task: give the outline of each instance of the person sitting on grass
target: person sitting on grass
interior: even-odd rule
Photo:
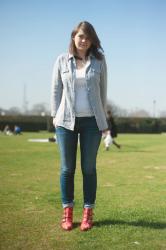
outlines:
[[[21,135],[21,128],[19,126],[15,125],[14,128],[14,134],[17,135]]]
[[[3,131],[4,133],[4,134],[8,135],[12,135],[13,134],[11,130],[10,129],[9,125],[6,125]]]

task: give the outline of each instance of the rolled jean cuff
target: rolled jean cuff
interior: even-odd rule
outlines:
[[[74,206],[74,202],[72,202],[70,203],[62,204],[63,208],[69,207],[73,207]]]
[[[94,208],[95,206],[95,204],[84,204],[84,208]]]

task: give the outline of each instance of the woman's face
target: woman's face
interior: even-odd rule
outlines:
[[[86,53],[86,51],[90,48],[92,43],[91,42],[87,36],[83,31],[83,30],[80,29],[76,34],[74,38],[73,39],[75,43],[76,49],[81,52],[84,53],[82,52]]]

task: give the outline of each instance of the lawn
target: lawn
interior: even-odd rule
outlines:
[[[79,227],[80,221],[82,217],[82,179],[79,160],[79,152],[78,150],[77,167],[75,181],[74,229],[69,232],[62,231],[60,227],[60,223],[62,212],[60,196],[59,177],[59,157],[57,144],[51,142],[47,143],[27,142],[31,138],[47,138],[53,135],[45,132],[39,133],[25,133],[20,136],[6,136],[0,133],[0,185],[1,195],[0,199],[1,207],[1,237],[1,244],[0,249],[5,250],[11,249],[36,250],[74,250],[81,249],[112,250],[116,249],[125,250],[135,249],[162,250],[166,250],[166,194],[165,190],[166,178],[166,135],[153,135],[119,134],[117,141],[122,145],[122,149],[116,149],[113,145],[110,151],[105,151],[102,143],[99,150],[97,165],[98,177],[98,185],[97,198],[94,218],[95,222],[93,229],[87,232],[80,232]]]

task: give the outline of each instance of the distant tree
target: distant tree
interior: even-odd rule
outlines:
[[[161,119],[162,118],[166,118],[166,111],[161,111],[160,114]]]
[[[1,115],[4,111],[5,112],[3,108],[0,107],[0,113]]]
[[[150,115],[146,110],[142,109],[137,109],[133,111],[131,111],[129,112],[129,116],[132,117],[150,117]]]
[[[36,115],[48,115],[49,113],[47,105],[48,106],[46,103],[39,103],[34,105],[33,106],[31,110],[29,110],[29,114]]]
[[[8,109],[8,111],[7,109],[5,113],[8,115],[21,115],[21,110],[17,107],[12,107]]]
[[[113,102],[109,100],[107,102],[107,110],[111,110],[112,115],[115,117],[127,117],[128,115],[128,111],[125,109],[123,109],[117,105]]]

